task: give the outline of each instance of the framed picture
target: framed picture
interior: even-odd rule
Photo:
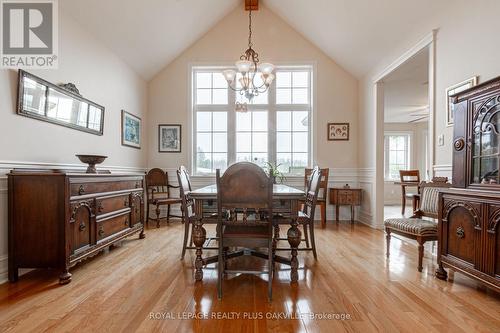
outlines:
[[[453,114],[454,110],[453,109],[454,105],[450,101],[450,96],[465,90],[474,86],[477,84],[478,79],[477,75],[473,77],[468,79],[464,81],[449,87],[446,90],[446,110],[447,114],[446,119],[446,126],[452,126],[454,121],[453,118]]]
[[[158,127],[158,147],[160,153],[167,152],[181,152],[181,125],[177,124],[160,124]]]
[[[330,141],[335,141],[339,140],[344,141],[348,141],[349,139],[349,123],[328,123],[327,128],[327,139]]]
[[[138,117],[129,113],[122,109],[121,117],[122,123],[122,136],[121,134],[122,141],[122,145],[139,149],[141,148],[141,119]]]

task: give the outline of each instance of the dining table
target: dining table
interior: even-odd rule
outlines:
[[[291,266],[291,272],[290,276],[292,282],[298,282],[298,248],[302,239],[301,232],[298,227],[297,219],[300,206],[300,202],[304,200],[306,194],[303,190],[282,184],[273,184],[273,215],[278,214],[290,221],[290,227],[287,232],[287,239],[290,246],[290,258],[275,255],[273,259],[277,262]],[[217,184],[213,184],[191,191],[189,195],[195,200],[195,212],[198,217],[194,223],[192,234],[192,241],[196,249],[195,268],[195,281],[202,281],[203,277],[203,266],[217,262],[218,256],[203,257],[203,248],[207,239],[206,230],[202,224],[209,222],[215,223],[217,209]],[[279,224],[274,224],[274,239],[273,246],[276,247],[276,243],[280,233]]]

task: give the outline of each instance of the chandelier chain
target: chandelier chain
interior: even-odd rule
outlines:
[[[253,45],[252,40],[252,11],[250,6],[249,13],[249,33],[248,44],[249,48],[252,48]]]

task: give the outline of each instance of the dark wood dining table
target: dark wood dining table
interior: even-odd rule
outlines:
[[[291,269],[291,281],[295,283],[298,279],[298,261],[297,256],[298,250],[301,240],[301,233],[298,227],[297,220],[299,208],[299,202],[305,198],[305,191],[296,188],[281,184],[275,184],[273,188],[273,214],[279,214],[288,218],[290,222],[290,227],[287,233],[287,239],[290,245],[291,251],[291,258],[286,258],[275,255],[275,261],[279,263],[290,265]],[[212,263],[217,262],[217,256],[203,257],[203,247],[207,239],[206,234],[206,230],[202,225],[208,221],[214,222],[217,218],[213,216],[217,211],[217,186],[214,184],[190,192],[190,196],[195,200],[195,207],[196,215],[202,218],[196,220],[193,228],[192,237],[193,244],[196,248],[195,271],[195,280],[200,282],[203,278],[203,266]],[[279,226],[275,224],[274,231],[274,239],[279,238]]]

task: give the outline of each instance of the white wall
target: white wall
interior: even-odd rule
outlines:
[[[418,123],[384,123],[384,132],[404,132],[411,135],[410,144],[410,169],[419,169],[421,180],[425,180],[426,171],[425,158],[425,133],[427,130],[427,122],[422,122]],[[389,205],[401,204],[401,185],[394,185],[394,181],[384,181],[384,204]]]
[[[104,136],[98,136],[22,116],[16,114],[17,70],[0,70],[0,229],[0,281],[5,277],[7,266],[7,187],[5,174],[14,167],[68,167],[83,166],[74,155],[78,153],[101,154],[110,156],[101,167],[117,171],[142,171],[146,164],[147,136],[142,135],[142,150],[121,146],[121,108],[140,117],[147,124],[146,112],[147,108],[147,84],[114,54],[83,30],[67,14],[59,10],[59,70],[27,70],[55,84],[71,82],[76,84],[83,96],[105,107]]]
[[[254,15],[254,46],[262,60],[278,64],[283,63],[302,64],[315,63],[316,71],[314,86],[316,97],[314,104],[314,136],[316,140],[314,159],[322,167],[357,168],[357,141],[358,133],[357,102],[357,80],[263,5],[258,11]],[[160,72],[149,84],[150,117],[149,122],[149,137],[150,141],[148,163],[148,167],[177,167],[181,164],[188,165],[190,145],[189,116],[191,111],[189,105],[189,64],[233,64],[247,47],[247,13],[238,7],[204,36]],[[158,153],[157,125],[161,123],[175,123],[182,124],[182,154],[166,154]],[[351,126],[351,139],[346,142],[333,142],[326,139],[327,122],[349,122]]]
[[[452,128],[445,128],[445,89],[449,86],[475,75],[479,75],[482,82],[500,75],[500,63],[497,58],[500,50],[497,33],[496,15],[500,10],[500,2],[496,0],[485,0],[471,1],[459,0],[452,6],[417,27],[414,34],[407,36],[405,42],[387,51],[387,56],[380,60],[378,65],[363,77],[359,83],[359,103],[360,135],[359,142],[358,159],[360,167],[372,170],[376,164],[376,153],[377,145],[375,123],[382,124],[375,111],[375,84],[374,79],[399,57],[433,30],[437,28],[435,55],[435,107],[434,164],[433,168],[436,176],[451,176],[452,150]],[[437,137],[444,133],[445,145],[441,147],[437,145]],[[379,226],[383,222],[380,217],[372,221],[373,226]],[[376,178],[374,174],[372,180],[375,184]],[[378,195],[383,197],[383,192]],[[371,202],[373,208],[375,203]]]

